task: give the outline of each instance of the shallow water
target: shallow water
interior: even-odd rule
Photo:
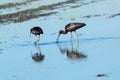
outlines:
[[[120,19],[119,12],[120,10],[118,8],[120,4],[117,0],[112,1],[106,0],[97,0],[99,1],[93,0],[78,0],[77,2],[71,3],[66,3],[54,6],[54,10],[47,10],[43,11],[43,13],[52,12],[56,12],[58,13],[52,15],[27,19],[24,21],[15,23],[11,21],[10,22],[6,22],[0,24],[0,64],[1,62],[0,69],[0,80],[33,80],[37,79],[44,80],[79,80],[77,79],[86,80],[96,80],[100,79],[107,80],[119,80],[120,70],[119,58],[120,54],[119,55],[120,49],[119,51],[120,43],[120,26],[119,28],[120,22],[119,24]],[[58,43],[56,43],[57,35],[58,37],[58,32],[60,29],[64,29],[65,24],[72,22],[83,22],[87,24],[86,26],[76,31],[79,35],[79,39],[78,40],[75,33],[73,33],[73,39],[71,43],[70,39],[70,32],[66,35],[61,35],[59,39]],[[44,33],[44,34],[40,36],[40,41],[38,45],[34,45],[34,40],[35,42],[36,38],[33,34],[30,38],[30,29],[34,26],[39,26],[43,29]],[[32,58],[38,53],[42,56],[42,59],[36,60]],[[108,76],[97,77],[98,74],[104,74]],[[5,12],[4,11],[4,8],[1,12],[1,16],[3,12],[8,15],[9,11]],[[56,2],[56,4],[64,1],[62,0],[60,2]],[[106,16],[110,16],[110,18],[106,18]],[[24,9],[22,6],[20,10]],[[14,9],[13,12],[17,12]],[[49,3],[48,5],[52,4],[53,3]],[[109,2],[109,5],[105,5],[108,4]],[[116,6],[112,5],[115,4]],[[27,7],[30,8],[32,7]]]

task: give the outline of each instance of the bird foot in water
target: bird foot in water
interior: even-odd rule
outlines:
[[[34,42],[35,45],[39,44],[38,43],[38,41]]]
[[[33,43],[36,44],[39,42],[39,38],[38,40]]]

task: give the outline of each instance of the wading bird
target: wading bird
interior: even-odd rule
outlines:
[[[37,44],[35,43],[39,42],[40,38],[40,34],[43,34],[43,30],[39,27],[34,27],[30,29],[30,35],[31,37],[31,33],[35,35],[37,37],[38,34],[38,39],[33,43]]]
[[[78,39],[78,35],[76,31],[76,30],[83,27],[83,26],[87,26],[86,25],[85,23],[70,23],[66,25],[65,28],[65,32],[64,30],[60,30],[59,33],[58,37],[57,38],[57,42],[61,34],[67,34],[69,31],[71,34],[71,42],[72,40],[72,32],[74,31],[76,34]]]

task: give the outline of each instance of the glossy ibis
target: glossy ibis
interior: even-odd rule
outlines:
[[[37,37],[38,34],[38,38],[35,42],[35,45],[38,41],[39,43],[40,38],[40,34],[43,34],[43,31],[40,27],[36,26],[38,27],[34,27],[30,29],[30,36],[31,34],[31,33],[35,35]]]
[[[76,31],[76,30],[83,27],[83,26],[87,26],[86,25],[85,23],[70,23],[66,25],[65,28],[65,32],[64,30],[60,30],[59,33],[58,37],[57,38],[57,42],[61,34],[67,34],[69,31],[71,34],[71,42],[72,40],[72,32],[74,31],[76,34],[78,39],[78,35]]]

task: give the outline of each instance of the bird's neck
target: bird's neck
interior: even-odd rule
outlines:
[[[62,31],[62,34],[67,34],[69,32],[67,31]]]

